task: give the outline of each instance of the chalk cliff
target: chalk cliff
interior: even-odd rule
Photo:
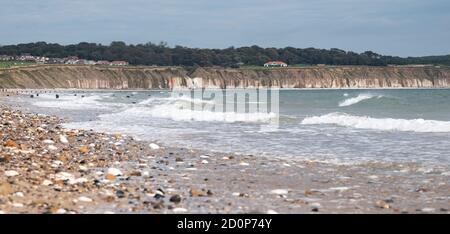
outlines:
[[[182,68],[172,67],[155,68],[151,67],[109,67],[53,65],[45,66],[26,67],[0,70],[0,88],[71,88],[94,89],[151,89],[200,86],[200,80],[205,88],[215,88],[273,87],[288,88],[398,88],[402,87],[415,88],[450,88],[450,68],[424,67],[378,67],[356,66],[322,67],[275,69],[232,69],[210,68],[199,68],[191,73]]]

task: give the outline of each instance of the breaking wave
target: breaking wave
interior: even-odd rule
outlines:
[[[358,96],[346,99],[343,101],[339,103],[340,108],[341,107],[350,106],[358,103],[365,100],[373,98],[380,98],[384,96],[380,95],[376,95],[364,93],[363,94],[359,94]]]
[[[300,123],[306,125],[329,124],[333,124],[341,126],[350,127],[361,129],[371,129],[385,131],[400,131],[423,132],[450,132],[450,122],[448,121],[427,120],[421,119],[403,119],[381,118],[373,118],[366,116],[354,116],[343,113],[332,113],[320,116],[307,117]]]
[[[215,102],[211,100],[206,100],[197,98],[193,98],[186,96],[181,96],[179,97],[172,97],[154,98],[150,98],[143,101],[138,104],[143,105],[145,105],[154,103],[156,101],[160,101],[179,102],[185,102],[197,104],[214,104]]]
[[[108,109],[116,107],[123,106],[119,103],[105,103],[100,101],[104,95],[95,95],[83,97],[80,95],[75,96],[71,95],[61,95],[58,99],[53,95],[41,95],[41,97],[37,97],[35,102],[31,104],[39,107],[50,108],[56,108],[68,110],[72,110],[95,109]]]
[[[172,104],[164,104],[160,105],[157,105],[153,107],[134,107],[115,114],[103,115],[101,117],[102,119],[109,118],[114,118],[118,117],[117,115],[125,116],[129,119],[134,117],[139,118],[146,118],[150,117],[171,119],[175,121],[196,121],[219,122],[225,122],[229,123],[238,122],[269,122],[278,116],[274,113],[265,113],[261,112],[251,113],[227,112],[218,112],[207,110],[197,110],[183,107],[182,105]]]

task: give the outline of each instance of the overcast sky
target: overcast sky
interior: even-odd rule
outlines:
[[[204,48],[219,48],[258,45],[264,47],[295,47],[338,48],[360,52],[371,50],[386,55],[414,56],[450,54],[450,0],[444,0],[216,0],[35,0],[0,0],[0,45],[42,41],[70,44],[84,41],[106,44],[119,40],[134,44],[138,43],[166,41],[170,46],[179,45]]]

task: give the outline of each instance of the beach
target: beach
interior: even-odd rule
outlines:
[[[62,125],[66,120],[59,117],[22,112],[20,106],[3,103],[1,107],[0,132],[1,139],[0,154],[0,213],[7,213],[226,213],[449,213],[450,207],[450,172],[438,168],[428,169],[417,163],[383,162],[370,162],[351,164],[337,164],[304,159],[269,157],[265,155],[215,152],[150,141],[137,139],[121,132],[105,133],[89,130],[63,128]]]

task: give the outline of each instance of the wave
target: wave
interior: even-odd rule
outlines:
[[[174,102],[178,102],[178,101],[191,103],[198,104],[214,104],[215,102],[211,100],[200,99],[198,98],[193,98],[186,96],[182,96],[178,97],[156,97],[150,98],[140,102],[139,104],[141,105],[145,105],[150,104],[156,101],[163,101]]]
[[[384,96],[380,95],[376,95],[364,93],[365,94],[360,94],[356,97],[349,98],[344,100],[345,101],[340,102],[339,105],[341,107],[350,106],[358,103],[365,100],[373,98],[380,98]]]
[[[218,112],[207,110],[193,110],[189,108],[185,108],[181,105],[173,104],[165,104],[161,105],[157,105],[153,107],[134,107],[118,113],[113,114],[101,115],[100,117],[102,120],[120,118],[121,115],[128,119],[137,118],[147,118],[149,117],[171,119],[177,121],[195,121],[218,122],[225,122],[229,123],[238,122],[269,122],[278,116],[274,113],[264,113],[260,112],[252,113],[226,112]]]
[[[83,96],[83,94],[78,94],[77,96],[68,94],[60,95],[58,99],[56,98],[54,94],[50,95],[49,94],[37,96],[31,103],[32,105],[45,108],[55,108],[67,110],[75,110],[94,109],[105,110],[119,108],[123,107],[125,104],[122,103],[104,102],[101,101],[105,98],[109,98],[110,94],[106,93],[107,94],[99,94],[93,95]]]
[[[403,119],[381,118],[373,118],[366,116],[354,116],[343,113],[332,113],[320,116],[307,117],[300,123],[306,125],[329,124],[333,124],[341,126],[351,127],[361,129],[371,129],[385,131],[400,131],[423,132],[450,132],[450,122],[448,121],[427,120],[421,119]]]

